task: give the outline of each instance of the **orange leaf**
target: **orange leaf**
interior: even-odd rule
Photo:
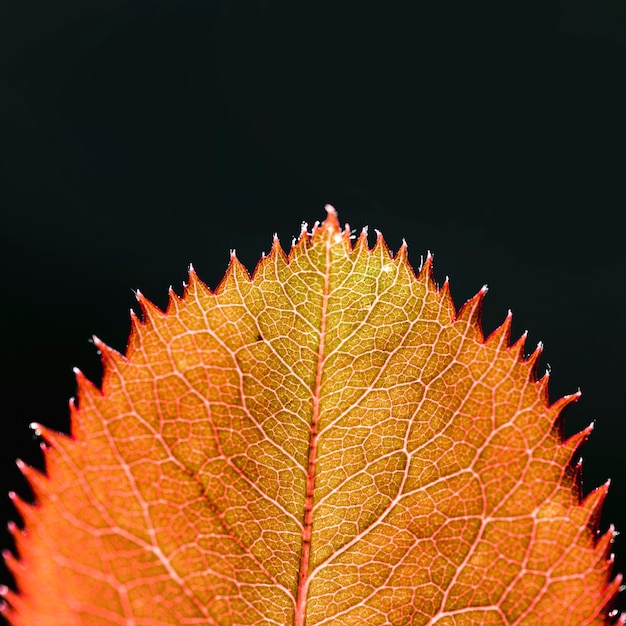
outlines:
[[[579,393],[548,405],[546,376],[536,381],[533,370],[541,349],[523,359],[524,336],[509,347],[510,316],[485,340],[478,320],[485,288],[456,313],[446,283],[438,290],[432,280],[430,255],[416,277],[406,259],[405,244],[393,258],[380,235],[371,251],[364,232],[352,247],[349,228],[341,230],[334,210],[327,206],[328,218],[309,235],[305,230],[286,258],[275,237],[272,253],[259,262],[252,280],[233,254],[227,275],[213,294],[192,271],[182,300],[172,293],[165,314],[138,293],[145,320],[134,320],[126,358],[96,339],[105,366],[101,392],[78,373],[78,407],[72,402],[72,438],[35,425],[46,443],[47,477],[21,463],[36,495],[36,507],[13,498],[25,521],[25,531],[14,530],[20,560],[6,556],[20,593],[4,589],[6,617],[16,625],[267,625],[431,625],[606,624],[622,577],[610,581],[612,528],[600,537],[596,529],[607,483],[581,501],[577,451],[592,427],[563,442],[559,414]]]

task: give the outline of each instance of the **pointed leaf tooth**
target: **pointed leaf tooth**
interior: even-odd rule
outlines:
[[[272,246],[269,256],[274,262],[279,261],[282,263],[286,263],[288,260],[288,256],[281,245],[277,234],[275,234],[273,239]],[[305,239],[297,241],[295,246],[292,246],[292,249],[302,246],[306,246],[308,242],[308,237],[303,238]]]
[[[9,624],[13,626],[27,626],[23,619],[19,619],[24,612],[25,603],[20,593],[15,593],[10,589],[5,599],[7,607],[3,608],[2,613],[6,618]]]
[[[272,238],[272,246],[271,250],[276,250],[278,253],[278,249],[282,250],[282,246],[280,244],[278,233],[274,232]]]
[[[594,553],[591,557],[593,559],[590,565],[590,569],[603,573],[606,577],[607,588],[605,588],[605,603],[609,602],[611,595],[615,592],[610,590],[613,582],[610,578],[614,565],[615,556],[612,551],[611,536],[611,532],[608,531],[595,538]],[[615,587],[620,588],[616,584]]]
[[[578,432],[573,434],[561,444],[563,451],[565,449],[570,466],[574,466],[579,462],[580,450],[593,430],[593,425],[591,425]]]
[[[126,362],[126,357],[113,348],[106,344],[95,335],[92,335],[92,340],[98,351],[106,374],[106,368],[119,369],[120,365]]]
[[[229,264],[224,277],[219,283],[214,292],[217,295],[221,294],[226,290],[230,288],[237,288],[238,285],[245,284],[249,284],[251,281],[251,277],[248,271],[238,259],[236,256],[235,250],[231,250],[231,255]]]
[[[608,483],[604,484],[590,492],[582,501],[580,505],[586,515],[586,526],[593,535],[596,536],[600,521],[602,509],[608,490]],[[603,536],[608,545],[612,542],[614,530],[612,527]]]
[[[136,298],[140,305],[144,324],[145,326],[153,327],[158,319],[165,316],[164,312],[144,296],[139,289],[136,292]]]
[[[498,346],[499,350],[507,350],[509,346],[511,328],[512,314],[510,310],[509,310],[502,324],[499,326],[486,338],[485,343]]]
[[[571,468],[571,477],[572,481],[571,486],[571,491],[576,501],[579,502],[581,501],[583,493],[582,482],[582,474],[583,458],[579,457],[575,464]]]
[[[293,259],[302,254],[310,247],[316,227],[320,224],[316,222],[311,232],[306,232],[300,236],[295,245],[292,245],[286,253],[278,240],[273,245],[268,256],[274,263],[278,263],[280,265],[289,263]]]
[[[365,252],[365,251],[369,250],[368,241],[368,230],[367,226],[364,226],[354,244],[354,251],[361,251]]]
[[[540,401],[546,408],[550,408],[549,386],[550,374],[548,368],[541,377],[538,377],[537,372],[537,360],[531,361],[529,364],[529,359],[526,359],[525,363],[528,373],[528,380],[534,387],[536,391],[538,401]],[[542,345],[540,341],[537,349],[542,349]],[[528,358],[532,358],[535,353],[534,352]],[[558,421],[558,415],[553,418]]]
[[[417,275],[417,279],[425,285],[429,291],[432,290],[436,290],[436,286],[432,270],[433,270],[433,256],[430,250],[428,250],[425,260],[421,264],[419,271]]]
[[[305,237],[308,231],[308,224],[306,221],[302,221],[301,224],[299,239],[297,240],[300,240],[304,235]]]
[[[140,333],[141,322],[132,307],[129,311],[130,321],[130,332],[127,344],[126,354],[128,359],[132,361],[132,356],[140,349],[141,345],[141,331]]]
[[[349,228],[342,230],[338,219],[337,213],[331,205],[326,205],[327,216],[320,226],[317,221],[313,229],[311,241],[312,244],[322,241],[329,245],[342,245],[345,251],[349,251],[351,248],[350,233]]]
[[[72,397],[69,401],[70,425],[68,438],[78,441],[85,441],[85,434],[82,422],[79,416],[79,410],[76,398]]]
[[[327,203],[324,207],[327,213],[327,217],[321,225],[320,231],[327,230],[333,234],[341,231],[340,225],[337,212],[333,206]]]
[[[618,613],[611,610],[615,604],[618,596],[621,591],[620,587],[622,583],[622,574],[617,574],[613,580],[608,580],[606,585],[598,601],[601,607],[600,615],[602,615],[606,621],[606,617],[611,617]],[[615,626],[622,623],[619,618],[617,622],[614,622]],[[610,563],[608,570],[612,565]]]
[[[165,313],[167,315],[177,315],[179,314],[182,301],[176,293],[171,285],[170,285],[168,289],[168,302]]]
[[[73,372],[75,376],[77,385],[77,392],[79,412],[84,403],[92,404],[103,395],[100,389],[89,380],[86,377],[79,368],[74,367]]]
[[[510,345],[509,349],[510,353],[514,355],[519,359],[524,360],[523,356],[527,338],[529,332],[525,331]],[[509,308],[509,313],[511,316],[512,321],[512,312]]]
[[[18,458],[16,462],[17,467],[26,479],[32,491],[36,501],[39,502],[42,498],[46,496],[49,490],[49,481],[45,474],[42,473],[32,466],[28,465]],[[19,500],[19,496],[16,495],[13,499],[14,504]]]
[[[35,524],[37,520],[37,517],[34,511],[34,505],[31,504],[22,499],[19,495],[12,491],[9,493],[9,497],[13,505],[22,519],[25,527],[29,527],[31,524]],[[18,535],[13,535],[16,540]],[[37,497],[38,493],[34,493],[35,497]]]
[[[446,299],[450,297],[449,277],[447,276],[446,276],[444,281],[440,288],[439,289],[439,293],[442,298],[442,299]]]
[[[485,284],[479,291],[462,306],[457,315],[454,323],[461,323],[467,327],[468,336],[472,336],[479,342],[484,342],[484,337],[482,329],[482,306],[484,298],[488,290]]]
[[[404,263],[408,264],[408,246],[406,241],[403,237],[401,245],[398,250],[395,256],[396,260],[400,263]],[[409,266],[414,277],[415,275],[414,271],[412,267],[413,266]]]
[[[23,567],[22,564],[12,551],[6,549],[2,551],[1,555],[6,567],[15,578],[18,578],[23,571]],[[15,607],[15,602],[19,601],[19,594],[12,594],[10,589],[5,597],[7,600],[11,599],[11,605]]]
[[[183,283],[183,299],[185,299],[190,292],[194,292],[197,287],[197,283],[200,282],[192,262],[190,262],[188,268],[188,274],[187,281]]]
[[[447,276],[439,292],[441,302],[442,310],[445,311],[445,319],[448,324],[452,323],[456,319],[457,313],[450,291],[449,280]]]
[[[377,236],[375,244],[371,252],[374,254],[379,256],[382,263],[389,269],[392,267],[390,262],[393,260],[393,256],[388,247],[381,232],[375,229],[376,234]]]
[[[62,449],[73,444],[73,438],[61,432],[50,429],[38,423],[32,423],[32,425],[40,437],[51,447],[55,449]]]
[[[547,407],[554,424],[559,425],[562,421],[562,415],[565,408],[570,405],[578,401],[582,394],[580,388],[577,392],[563,396]],[[592,425],[589,434],[593,429]],[[539,381],[541,382],[545,376]],[[584,432],[590,427],[587,427]]]
[[[539,360],[543,351],[543,344],[540,340],[536,346],[535,350],[528,356],[525,362],[529,373],[529,380],[533,382],[537,382],[539,380],[537,375],[537,371]]]
[[[197,301],[205,298],[213,293],[209,287],[199,278],[192,263],[189,263],[188,278],[187,283],[183,283],[184,287],[181,299],[184,302],[189,300],[193,301]]]

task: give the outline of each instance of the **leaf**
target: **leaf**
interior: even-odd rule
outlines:
[[[456,313],[446,283],[438,290],[432,280],[430,255],[416,277],[407,261],[405,244],[393,258],[380,235],[369,251],[365,231],[352,246],[349,227],[342,231],[333,208],[327,206],[328,218],[309,235],[304,230],[286,258],[276,237],[271,254],[259,261],[252,280],[233,254],[227,274],[213,294],[191,271],[182,300],[172,292],[165,314],[138,293],[145,320],[134,317],[126,358],[96,339],[105,366],[101,392],[77,371],[78,405],[71,403],[72,438],[35,425],[45,442],[47,477],[21,463],[36,495],[36,507],[12,497],[26,524],[23,533],[13,528],[20,560],[6,554],[20,593],[5,589],[5,614],[14,625],[120,624],[140,626],[173,624],[430,625],[607,624],[622,576],[610,580],[612,528],[600,537],[596,527],[608,483],[581,499],[577,451],[592,427],[562,441],[560,413],[579,393],[548,405],[547,375],[536,381],[534,370],[541,348],[524,360],[524,335],[509,347],[510,315],[485,341],[478,320],[485,288]]]

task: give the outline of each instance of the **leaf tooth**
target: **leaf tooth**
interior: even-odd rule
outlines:
[[[17,493],[10,491],[8,495],[13,505],[23,520],[25,527],[35,524],[38,518],[36,514],[34,505],[30,504],[20,497]],[[9,528],[9,530],[17,542],[21,532],[13,522]],[[30,481],[30,477],[24,474],[28,481],[30,486],[34,487]],[[39,495],[33,487],[33,492],[36,498]]]
[[[22,564],[16,557],[14,553],[10,549],[6,549],[2,551],[2,557],[9,570],[13,573],[22,568]]]
[[[236,251],[233,249],[230,254],[230,261],[228,267],[224,276],[216,288],[214,293],[217,295],[229,288],[235,288],[242,283],[247,284],[251,283],[251,277],[247,269],[238,259],[236,255]]]
[[[37,437],[41,437],[48,445],[54,448],[66,448],[73,440],[73,438],[61,432],[55,431],[44,426],[36,422],[32,422],[28,427],[33,430]]]
[[[197,301],[208,296],[212,295],[212,291],[209,288],[198,276],[192,263],[190,263],[188,269],[188,278],[187,282],[183,282],[183,292],[181,300],[185,302],[190,299],[194,301]]]
[[[135,293],[136,298],[140,305],[143,318],[143,324],[149,326],[154,326],[157,319],[162,318],[166,315],[153,303],[145,297],[138,288]]]
[[[104,370],[104,377],[106,378],[108,370],[112,369],[119,371],[120,367],[127,362],[127,358],[116,350],[106,344],[99,338],[95,335],[92,335],[92,340],[99,353]]]
[[[606,532],[596,537],[596,541],[594,551],[596,559],[596,565],[609,572],[612,570],[615,560],[615,555],[613,552],[613,544],[615,536],[615,528],[612,523]]]
[[[526,343],[528,332],[524,331],[514,342],[510,344],[509,348],[509,352],[513,355],[518,359],[524,360],[523,353]],[[512,323],[512,312],[509,308],[507,315],[510,316]]]
[[[316,221],[313,231],[314,235],[312,239],[316,240],[316,235],[319,236],[326,234],[333,236],[341,233],[341,227],[338,218],[337,210],[330,204],[326,204],[323,208],[327,211],[327,216],[320,226]]]
[[[582,394],[579,389],[577,392],[563,396],[547,407],[553,417],[553,424],[558,427],[561,428],[563,410],[569,405],[578,401]],[[593,429],[593,423],[581,432],[590,434]],[[547,373],[538,383],[548,376]]]
[[[455,319],[455,323],[459,322],[467,326],[467,330],[471,329],[478,334],[476,338],[479,342],[484,342],[481,322],[482,306],[484,298],[488,290],[487,285],[484,285],[477,293],[464,304],[458,312]]]
[[[86,377],[78,367],[74,367],[73,372],[75,376],[77,385],[77,392],[79,407],[78,409],[79,413],[84,403],[94,403],[97,398],[103,396],[102,391]]]
[[[538,382],[540,380],[537,375],[538,362],[543,352],[543,342],[539,341],[535,348],[525,360],[526,366],[529,372],[529,379],[534,382]],[[524,331],[524,337],[527,337],[527,331]],[[549,375],[548,371],[545,372]]]
[[[444,282],[439,289],[439,293],[444,299],[447,295],[449,297],[450,295],[449,278],[450,277],[446,276]]]
[[[298,239],[298,244],[302,238],[308,236],[308,224],[306,221],[302,221],[301,226],[300,233]],[[277,236],[275,233],[275,238],[277,238]]]
[[[619,594],[623,590],[621,589],[623,578],[622,574],[618,573],[612,580],[607,580],[606,586],[601,592],[601,596],[598,600],[598,604],[602,607],[601,611],[605,617],[612,618],[616,616],[617,611],[612,610]],[[614,555],[610,554],[608,560],[605,565],[608,575],[613,566],[614,559]],[[622,624],[626,624],[626,620],[624,618],[626,614],[622,613],[616,622],[614,622],[614,626]]]
[[[9,623],[13,622],[10,616],[15,615],[11,608],[20,604],[20,599],[19,594],[17,594],[10,588],[6,585],[0,585],[0,614],[5,615]],[[8,558],[14,558],[12,554],[7,550],[6,552],[11,556]]]
[[[320,226],[319,221],[316,221],[310,231],[306,230],[309,225],[303,221],[300,235],[294,245],[293,241],[286,255],[279,241],[278,235],[275,232],[269,256],[275,262],[279,260],[289,262],[295,257],[308,249],[311,243],[316,231]]]
[[[70,434],[68,438],[74,441],[85,441],[85,433],[83,425],[80,418],[79,411],[76,400],[73,396],[69,401],[70,419]],[[48,431],[40,426],[40,431],[46,433],[46,438],[48,437],[48,433],[50,432],[54,433],[54,431]],[[59,448],[59,441],[55,440],[52,445]]]
[[[583,460],[582,456],[579,456],[577,462],[573,466],[572,472],[571,487],[571,491],[578,503],[582,500],[583,489],[582,484],[582,472]],[[570,462],[570,469],[572,464]]]
[[[272,247],[268,258],[275,263],[279,263],[286,264],[291,257],[292,251],[296,249],[300,245],[306,246],[308,242],[308,239],[298,241],[295,246],[292,246],[289,256],[289,258],[286,254],[281,245],[277,234],[275,233],[273,237]]]
[[[176,293],[171,285],[170,285],[168,289],[168,302],[165,313],[167,315],[174,315],[178,316],[180,313],[182,301]]]
[[[501,325],[499,326],[489,335],[485,341],[486,344],[495,344],[500,350],[507,350],[509,347],[511,328],[512,313],[510,309]]]
[[[106,395],[110,389],[115,387],[116,382],[122,385],[124,376],[125,368],[128,364],[128,359],[116,350],[106,344],[95,335],[92,335],[92,341],[96,347],[101,358],[103,369],[103,375],[101,385],[102,394]]]
[[[126,355],[128,360],[130,361],[136,352],[141,349],[141,322],[132,307],[129,311],[131,325],[129,337],[127,342]]]
[[[368,227],[364,226],[361,231],[361,232],[354,242],[352,247],[352,251],[358,255],[365,253],[369,251],[368,238]]]
[[[428,250],[425,260],[422,256],[419,269],[417,276],[417,279],[424,283],[427,288],[434,288],[435,286],[434,278],[432,274],[433,256],[430,250]]]
[[[402,263],[406,263],[408,260],[408,246],[406,241],[403,237],[401,245],[396,254],[395,257],[396,260]]]
[[[610,485],[610,480],[592,491],[582,500],[581,504],[586,516],[585,523],[590,532],[595,536],[597,536],[602,508],[604,502]],[[613,525],[597,542],[605,542],[608,546],[612,541],[615,533]]]
[[[24,604],[22,597],[23,592],[17,593],[5,585],[3,585],[0,594],[3,600],[7,602],[9,606],[3,606],[0,614],[6,615],[9,619],[9,624],[13,623],[11,619],[11,615],[15,615],[19,611],[19,607]],[[24,578],[27,572],[19,559],[9,550],[2,550],[2,559],[7,568],[15,578],[19,580]]]
[[[579,452],[582,446],[587,440],[593,429],[592,423],[591,425],[571,436],[561,444],[565,452],[566,461],[571,469],[577,472],[577,468],[580,464]],[[560,424],[556,425],[560,428]]]
[[[450,291],[449,279],[447,275],[445,280],[439,291],[440,300],[442,309],[445,313],[448,323],[453,321],[456,317],[456,310]]]
[[[15,462],[19,470],[26,479],[33,492],[36,500],[38,501],[48,493],[49,489],[49,480],[47,476],[18,458]],[[15,493],[14,503],[21,514],[22,510],[18,508],[18,504],[15,504],[19,501],[25,504]]]
[[[382,234],[378,229],[374,229],[376,234],[376,241],[372,250],[372,254],[377,254],[381,259],[382,263],[386,263],[393,259],[393,256]]]

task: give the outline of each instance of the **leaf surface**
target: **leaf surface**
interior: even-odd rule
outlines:
[[[407,261],[405,244],[393,258],[381,236],[371,251],[364,232],[352,246],[349,227],[342,230],[331,206],[327,219],[309,234],[304,230],[286,258],[276,238],[271,253],[260,261],[251,279],[234,255],[224,279],[213,294],[192,271],[182,299],[172,293],[165,314],[139,294],[144,322],[134,318],[126,357],[96,340],[105,367],[101,391],[77,372],[79,404],[71,403],[72,437],[36,425],[46,444],[47,477],[22,464],[37,498],[34,508],[12,496],[25,521],[25,531],[14,530],[20,560],[5,554],[20,593],[4,589],[8,621],[16,625],[267,625],[431,625],[606,624],[622,577],[610,581],[612,528],[600,537],[596,529],[607,483],[582,500],[576,453],[591,427],[563,442],[560,412],[578,393],[548,405],[546,376],[537,381],[533,371],[541,349],[524,359],[524,336],[509,346],[510,316],[485,340],[479,320],[484,288],[457,313],[445,284],[438,290],[432,279],[430,255],[416,276]]]

